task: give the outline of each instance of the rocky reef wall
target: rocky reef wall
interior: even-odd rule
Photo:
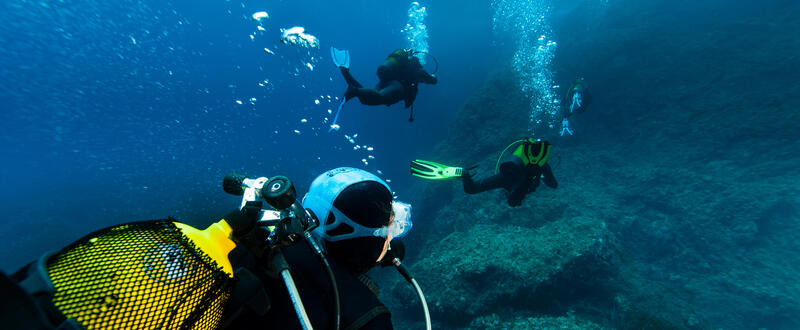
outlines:
[[[542,185],[517,208],[508,207],[501,190],[466,196],[459,182],[419,182],[414,195],[416,232],[408,239],[410,264],[426,293],[439,328],[534,328],[546,324],[572,329],[619,328],[630,329],[653,328],[800,329],[800,286],[795,278],[800,269],[800,187],[800,86],[794,83],[800,69],[800,5],[795,0],[743,5],[716,1],[618,1],[592,16],[586,12],[597,9],[585,2],[556,27],[560,48],[556,63],[562,86],[578,75],[585,76],[595,99],[588,113],[572,117],[576,136],[562,138],[547,127],[536,128],[537,136],[554,142],[551,160],[560,187],[554,190]],[[461,109],[451,125],[448,138],[422,158],[449,164],[479,165],[478,176],[491,175],[498,152],[510,142],[526,135],[528,102],[518,91],[511,69],[500,64],[496,73]],[[398,323],[417,327],[419,311],[412,292],[403,284],[391,284],[389,299]]]

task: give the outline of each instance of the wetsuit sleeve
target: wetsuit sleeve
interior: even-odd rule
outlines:
[[[531,188],[531,181],[527,180],[520,183],[513,187],[508,196],[508,204],[513,207],[521,205],[522,201]]]
[[[555,178],[551,168],[549,164],[545,164],[542,168],[543,180],[545,184],[549,187],[554,188],[554,189],[558,187],[558,184]]]
[[[417,72],[417,76],[415,80],[419,82],[430,84],[437,84],[438,80],[435,76],[432,75],[421,69],[420,68]]]

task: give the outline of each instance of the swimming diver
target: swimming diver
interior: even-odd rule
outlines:
[[[577,78],[567,91],[562,102],[562,128],[559,135],[563,136],[566,134],[573,135],[573,131],[569,126],[569,121],[568,119],[572,114],[585,112],[592,99],[585,82],[584,78]]]
[[[452,167],[429,161],[417,160],[411,162],[411,174],[424,179],[437,180],[457,178],[462,178],[464,191],[468,194],[475,194],[493,189],[502,188],[506,190],[508,205],[513,207],[521,205],[522,201],[527,194],[535,191],[542,180],[548,186],[555,189],[558,185],[551,168],[547,163],[550,153],[551,146],[549,142],[529,138],[513,142],[503,151],[498,159],[495,171],[495,175],[478,180],[473,180],[473,174],[469,172],[472,168],[465,169],[460,167]],[[513,153],[514,159],[500,164],[503,154],[511,147],[519,142],[519,144]]]
[[[392,52],[378,68],[376,73],[380,79],[375,88],[366,88],[353,77],[349,70],[349,51],[332,48],[331,51],[334,62],[339,68],[348,86],[344,96],[346,101],[356,96],[363,105],[383,105],[390,106],[402,100],[406,108],[412,107],[412,114],[408,121],[413,121],[413,104],[418,92],[418,83],[436,84],[438,80],[434,75],[425,71],[414,50],[410,49],[398,49]]]

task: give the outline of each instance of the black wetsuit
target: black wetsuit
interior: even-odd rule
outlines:
[[[551,167],[546,162],[544,166],[532,165],[524,165],[520,159],[516,158],[512,161],[505,162],[500,165],[498,174],[476,181],[472,179],[472,175],[464,175],[462,179],[465,193],[474,194],[498,188],[503,188],[507,190],[508,204],[511,206],[519,206],[524,198],[528,193],[533,192],[537,189],[541,181],[551,188],[557,188],[558,184],[553,174]]]
[[[239,291],[235,291],[224,321],[224,329],[302,329],[282,279],[269,277],[256,263],[250,254],[237,248],[230,256],[237,273],[241,273],[243,267],[253,274],[258,280],[251,278],[247,284],[247,276],[241,276]],[[329,278],[320,260],[307,245],[301,242],[283,250],[302,301],[314,329],[329,329],[333,323],[334,305],[333,293]],[[370,281],[363,275],[355,274],[338,264],[332,258],[328,258],[338,285],[341,304],[341,329],[392,329],[389,310],[382,304],[366,284]],[[268,298],[269,309],[262,316],[256,311],[264,309],[264,304],[255,292],[259,291],[261,283]]]
[[[412,105],[418,92],[418,83],[436,84],[438,79],[425,71],[417,58],[412,56],[411,59],[400,65],[391,63],[388,59],[378,69],[377,74],[380,79],[374,89],[364,88],[350,73],[348,68],[341,67],[340,70],[349,87],[345,95],[347,99],[357,97],[362,104],[369,105],[384,105],[388,106],[404,100],[406,109]]]

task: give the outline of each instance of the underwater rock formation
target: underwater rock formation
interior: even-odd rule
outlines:
[[[468,321],[472,317],[513,309],[521,309],[533,313],[547,312],[562,313],[572,300],[583,295],[602,279],[601,275],[610,271],[610,252],[605,225],[598,220],[586,218],[575,218],[568,221],[544,224],[541,228],[530,228],[514,225],[492,224],[481,224],[470,227],[467,232],[453,232],[431,248],[434,253],[414,264],[414,270],[426,270],[418,272],[418,280],[426,285],[433,313],[437,318],[453,323]],[[465,222],[471,217],[464,215]]]
[[[655,328],[800,329],[800,288],[794,275],[799,272],[800,226],[800,161],[797,140],[800,109],[800,85],[793,83],[800,63],[800,45],[792,31],[800,31],[800,2],[783,1],[721,8],[719,2],[699,1],[680,9],[671,1],[613,3],[603,17],[554,28],[562,34],[560,54],[556,61],[564,81],[585,75],[595,100],[588,112],[571,119],[577,135],[563,139],[545,126],[534,131],[554,144],[550,162],[560,186],[555,190],[542,186],[517,208],[509,208],[501,191],[465,196],[459,182],[421,182],[414,199],[418,235],[407,238],[414,251],[407,260],[427,295],[435,319],[444,328],[514,328],[529,318],[574,316],[577,324],[592,324],[625,329]],[[527,109],[525,98],[514,91],[515,78],[509,68],[502,68],[465,104],[454,119],[448,138],[422,158],[466,166],[478,164],[478,176],[490,175],[499,152],[508,143],[526,135]],[[417,316],[416,305],[406,303],[395,316],[399,323]],[[415,300],[407,288],[396,285],[391,291],[407,300]],[[713,8],[716,17],[706,19]]]
[[[516,330],[539,329],[585,330],[601,330],[607,329],[589,321],[578,319],[572,314],[566,316],[556,317],[531,317],[525,318],[517,317],[509,321],[497,315],[493,314],[492,315],[481,317],[474,320],[469,327],[471,329],[501,329]]]

